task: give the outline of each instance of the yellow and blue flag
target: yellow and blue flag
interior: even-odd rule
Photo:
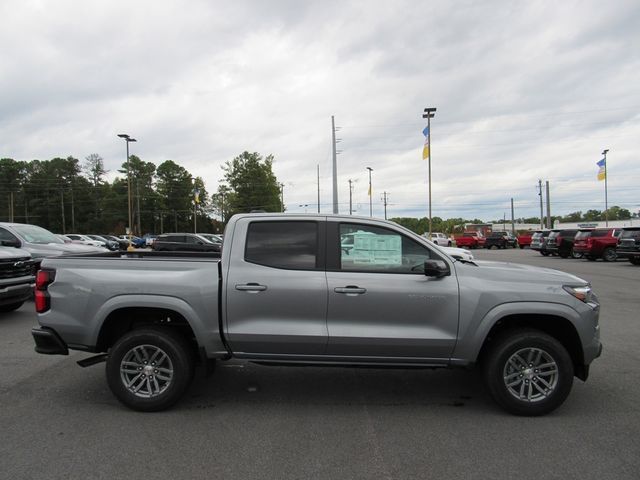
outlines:
[[[425,141],[423,149],[423,160],[428,158],[430,153],[429,150],[430,146],[429,127],[425,127],[423,131],[423,133],[425,137]]]
[[[606,159],[604,158],[598,162],[596,163],[599,167],[599,172],[598,170],[597,178],[599,181],[607,179],[606,178]]]

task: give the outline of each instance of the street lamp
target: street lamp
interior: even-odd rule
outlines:
[[[127,134],[118,134],[117,136],[121,138],[125,139],[126,144],[126,148],[127,182],[128,206],[128,228],[129,242],[128,251],[133,251],[133,248],[131,240],[132,230],[132,211],[131,188],[130,166],[129,145],[130,142],[136,142],[137,140],[131,137]]]
[[[432,228],[432,210],[431,177],[431,163],[430,128],[430,119],[435,116],[436,108],[432,107],[428,107],[424,109],[423,118],[426,118],[428,122],[427,129],[427,143],[428,169],[428,178],[429,212],[429,238],[431,238]]]
[[[369,192],[370,213],[370,217],[372,217],[372,187],[371,172],[374,170],[370,167],[366,167],[366,168],[369,172],[369,189],[368,194]]]

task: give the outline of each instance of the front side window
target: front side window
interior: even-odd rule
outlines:
[[[441,259],[438,255],[419,243],[392,230],[372,226],[349,224],[340,224],[340,270],[385,273],[407,273],[424,274],[424,261],[431,259]]]
[[[306,270],[313,270],[318,268],[318,224],[314,222],[307,222],[267,221],[265,222],[252,222],[249,226],[245,254],[245,260],[249,262],[276,268]]]

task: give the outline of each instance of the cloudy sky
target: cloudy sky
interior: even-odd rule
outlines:
[[[353,180],[353,204],[358,214],[369,215],[367,166],[373,168],[373,215],[383,216],[382,194],[388,192],[388,216],[426,216],[428,211],[427,162],[422,160],[423,107],[438,107],[432,123],[433,216],[491,219],[510,217],[510,198],[515,200],[516,217],[539,215],[538,178],[551,183],[552,215],[604,207],[604,182],[596,181],[597,165],[602,150],[608,147],[609,204],[640,211],[640,3],[636,1],[532,1],[528,2],[344,1],[85,1],[5,0],[0,3],[0,105],[0,156],[23,160],[101,154],[112,173],[125,161],[124,142],[115,136],[122,131],[138,138],[130,153],[157,164],[170,158],[205,180],[209,192],[215,191],[222,177],[221,165],[245,150],[275,155],[274,171],[282,184],[288,212],[317,211],[317,166],[320,170],[321,212],[331,212],[331,115],[335,116],[339,139],[338,174],[340,213],[349,213],[349,179]]]

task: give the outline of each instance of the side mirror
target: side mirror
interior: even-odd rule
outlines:
[[[19,240],[2,240],[0,243],[3,246],[9,247],[13,247],[17,248],[21,247],[21,244]]]
[[[447,263],[441,260],[428,260],[424,262],[424,272],[425,276],[438,278],[450,275],[450,269]]]

